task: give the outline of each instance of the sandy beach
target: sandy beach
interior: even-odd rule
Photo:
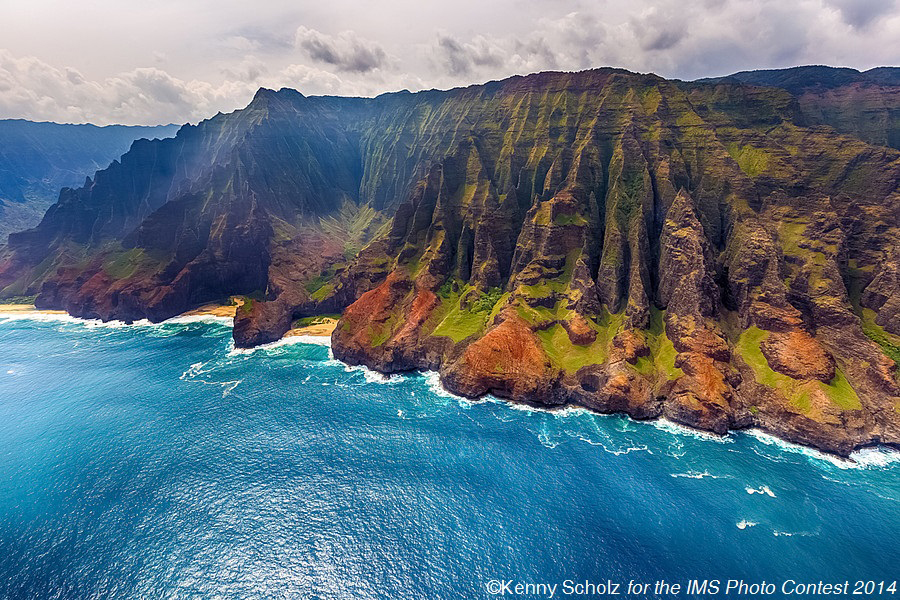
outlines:
[[[28,304],[0,304],[0,314],[7,313],[11,313],[19,315],[30,314],[66,314],[66,311],[58,310],[42,310],[36,309],[34,305]]]
[[[283,337],[309,336],[330,337],[338,322],[337,318],[322,316],[305,319],[311,321],[308,325],[292,328]],[[243,298],[233,297],[230,305],[223,305],[214,303],[205,305],[184,313],[179,316],[212,316],[234,318],[237,310],[243,303]]]
[[[330,337],[336,326],[338,320],[332,317],[310,317],[311,324],[293,328],[286,333],[284,337],[309,336]],[[235,298],[231,305],[207,304],[179,315],[179,317],[192,316],[210,316],[230,318],[234,318],[238,307],[243,303],[240,299]],[[33,304],[0,304],[0,314],[12,314],[25,316],[29,314],[40,315],[65,315],[67,311],[57,310],[37,310]]]
[[[330,337],[337,324],[338,320],[330,317],[321,317],[320,322],[302,327],[295,328],[288,331],[284,337],[303,336],[315,336]]]
[[[238,305],[236,304],[230,305],[208,304],[178,315],[182,317],[187,316],[212,316],[234,318]]]

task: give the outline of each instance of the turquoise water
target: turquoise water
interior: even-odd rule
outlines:
[[[471,403],[439,391],[432,376],[408,375],[383,382],[376,375],[330,360],[328,347],[298,343],[240,353],[232,352],[228,327],[205,322],[103,327],[64,318],[47,321],[0,319],[0,598],[174,597],[487,598],[485,584],[492,579],[540,582],[714,578],[830,580],[896,579],[900,538],[900,465],[895,454],[868,450],[855,467],[744,433],[715,440],[664,424],[649,424],[573,410],[556,413],[527,410],[494,400]]]

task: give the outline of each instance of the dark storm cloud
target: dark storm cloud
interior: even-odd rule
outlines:
[[[315,30],[301,26],[296,32],[296,42],[298,46],[306,51],[313,60],[334,66],[337,70],[360,73],[365,73],[384,66],[387,60],[387,54],[379,44],[359,38],[352,32],[344,32],[336,36],[327,35]]]
[[[504,50],[492,46],[484,37],[478,37],[470,43],[464,43],[451,36],[445,34],[438,36],[437,47],[439,57],[451,75],[466,75],[472,73],[475,67],[501,67],[504,63]]]
[[[845,22],[856,28],[865,28],[883,16],[888,15],[894,12],[896,8],[896,0],[831,0],[827,3],[838,8]]]

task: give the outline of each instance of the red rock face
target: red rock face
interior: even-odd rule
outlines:
[[[773,333],[766,338],[761,345],[761,349],[769,364],[774,370],[787,375],[795,379],[814,379],[828,383],[835,377],[835,363],[833,358],[812,336],[801,330],[794,330],[786,333],[778,332]]]
[[[507,315],[502,323],[468,346],[460,358],[443,372],[443,379],[453,391],[471,397],[475,397],[490,393],[522,402],[534,402],[550,394],[553,376],[550,364],[527,323],[513,315]]]

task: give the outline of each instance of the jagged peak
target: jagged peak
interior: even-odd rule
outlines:
[[[259,88],[251,101],[245,109],[250,111],[270,108],[273,104],[281,104],[283,103],[292,104],[301,100],[305,99],[305,96],[295,89],[289,88],[282,88],[276,91],[268,88],[262,87]]]

